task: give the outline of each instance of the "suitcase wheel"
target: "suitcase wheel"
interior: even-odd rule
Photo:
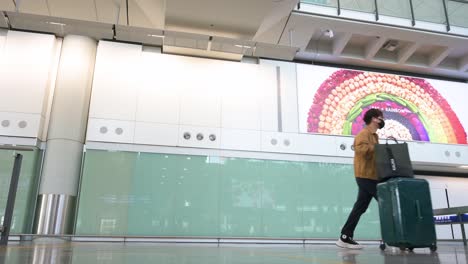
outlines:
[[[437,246],[435,245],[431,245],[430,248],[431,252],[435,252],[437,250]]]
[[[385,250],[386,247],[385,243],[382,242],[379,246],[379,247],[382,251]]]

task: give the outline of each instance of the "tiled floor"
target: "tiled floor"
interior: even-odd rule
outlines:
[[[468,248],[459,243],[439,243],[439,247],[436,253],[432,253],[427,249],[416,249],[412,252],[403,252],[395,248],[388,248],[381,252],[377,245],[366,245],[365,250],[347,250],[338,248],[333,245],[257,245],[243,244],[239,245],[225,244],[218,245],[214,244],[169,244],[147,243],[108,243],[86,242],[42,243],[23,242],[21,243],[11,243],[6,247],[0,247],[0,263],[35,263],[72,263],[76,264],[81,263],[85,264],[100,263],[127,263],[136,264],[140,263],[215,264],[247,263],[252,264],[260,263],[271,264],[307,263],[328,264],[350,264],[354,263],[385,264],[432,264],[436,263],[447,264],[468,264]]]

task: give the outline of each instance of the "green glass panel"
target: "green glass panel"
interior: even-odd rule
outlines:
[[[451,25],[461,27],[468,28],[468,2],[464,3],[453,1],[447,1],[447,7],[448,11],[449,21]]]
[[[336,238],[354,203],[357,193],[357,188],[354,178],[352,164],[315,163],[199,156],[101,151],[88,150],[86,154],[80,194],[76,233],[80,235],[180,236],[259,237],[281,237]],[[373,201],[368,211],[361,219],[355,234],[361,239],[374,239],[380,237],[377,207]]]
[[[262,231],[262,214],[260,209],[262,202],[262,193],[263,183],[261,178],[262,168],[264,161],[253,159],[229,158],[223,158],[223,162],[220,173],[221,177],[220,184],[220,194],[219,198],[220,206],[220,237],[259,237],[264,235]]]
[[[375,199],[373,199],[366,212],[360,219],[359,223],[355,231],[355,237],[358,239],[380,239],[381,237],[378,203]]]
[[[180,236],[217,236],[219,232],[218,225],[219,206],[217,197],[219,196],[219,157],[193,156],[178,156],[178,164],[177,168],[172,176],[175,180],[174,191],[176,195],[174,201],[175,219],[175,230],[173,235]]]
[[[76,234],[81,235],[127,235],[128,204],[133,202],[134,198],[130,193],[131,185],[136,161],[137,153],[127,152],[118,152],[90,150],[86,152],[80,192],[78,214],[76,224]]]
[[[303,167],[304,205],[304,236],[307,238],[334,238],[338,236],[342,226],[347,216],[347,212],[343,212],[343,208],[353,204],[356,190],[356,185],[354,181],[353,169],[352,165],[335,164],[327,163],[305,163]]]
[[[375,6],[374,1],[364,0],[340,0],[340,6],[342,9],[346,9],[356,11],[370,13],[375,13]]]
[[[263,227],[263,235],[273,237],[303,237],[302,212],[302,204],[301,189],[302,171],[301,164],[297,162],[283,161],[271,161],[269,160],[264,162],[264,166],[262,166],[263,190],[261,195],[262,199]]]
[[[435,23],[441,24],[445,24],[446,22],[443,5],[443,2],[440,0],[413,0],[414,13],[415,15],[415,20],[417,20]]]
[[[333,7],[337,7],[337,0],[302,0],[300,1],[301,3],[310,4],[319,5]]]
[[[410,0],[393,0],[389,1],[383,0],[378,0],[378,7],[379,15],[382,15],[394,17],[409,19],[411,19],[411,17]]]
[[[15,204],[12,221],[11,234],[32,233],[32,226],[35,202],[37,198],[38,182],[38,162],[40,159],[41,151],[37,149],[33,151],[24,151],[18,152],[23,155],[22,163],[16,195]],[[15,151],[4,150],[0,150],[0,215],[3,223],[3,213],[4,215],[6,205],[14,161],[14,157]]]
[[[180,161],[182,156],[160,154],[140,153],[137,159],[137,165],[135,170],[135,174],[132,179],[131,193],[135,198],[129,209],[128,222],[128,234],[138,236],[170,236],[175,234],[176,230],[174,215],[175,211],[175,200],[178,193],[175,192],[177,181],[177,173]]]

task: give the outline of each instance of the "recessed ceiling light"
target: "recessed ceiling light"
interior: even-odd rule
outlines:
[[[164,38],[164,35],[150,34],[146,35],[149,37],[155,37]]]
[[[236,44],[235,46],[240,48],[244,48],[248,49],[253,48],[251,46],[243,45]]]
[[[66,26],[66,24],[57,22],[49,22],[51,21],[45,23],[49,24],[54,25]]]

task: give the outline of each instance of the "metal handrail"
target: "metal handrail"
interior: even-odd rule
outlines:
[[[379,0],[374,0],[375,13],[375,17],[376,21],[379,21],[379,14],[378,7],[378,3],[377,1]]]
[[[447,32],[450,31],[450,26],[448,14],[446,1],[448,0],[442,0],[444,11],[444,13],[446,21],[446,28]]]
[[[450,18],[449,19],[447,3],[448,1],[461,3],[466,4],[468,5],[468,0],[442,0],[443,6],[443,10],[445,18],[446,30],[448,33],[451,29]],[[414,9],[413,0],[408,0],[410,8],[411,16],[411,23],[413,27],[416,25],[415,13]],[[375,10],[374,9],[375,17],[375,21],[379,21],[380,17],[378,5],[378,0],[374,0]],[[341,4],[340,0],[337,0],[337,16],[341,16]],[[313,4],[313,3],[302,1],[298,2],[300,3]],[[298,8],[300,11],[300,4],[298,4]]]
[[[6,150],[23,151],[34,151],[34,148],[30,147],[21,146],[7,145],[0,145],[0,150]]]
[[[340,0],[337,0],[337,13],[339,17],[341,14],[341,5]]]
[[[411,20],[412,26],[415,26],[416,22],[415,24],[415,17],[413,4],[413,0],[409,0],[410,8],[411,16]]]

